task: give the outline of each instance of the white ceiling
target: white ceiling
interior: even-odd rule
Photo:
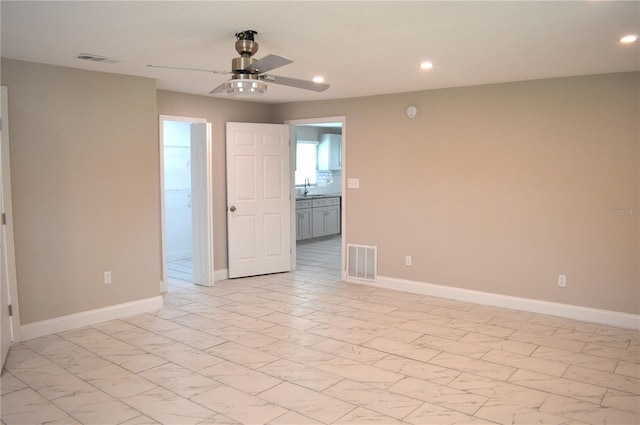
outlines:
[[[270,53],[294,59],[294,63],[272,71],[275,75],[305,79],[321,74],[332,87],[321,93],[270,84],[267,93],[246,100],[273,103],[332,99],[544,78],[640,70],[640,43],[621,45],[617,40],[627,33],[640,33],[640,1],[588,1],[291,1],[287,2],[207,1],[127,1],[16,2],[3,0],[0,4],[1,24],[1,53],[3,57],[83,69],[155,78],[160,89],[204,95],[226,80],[228,76],[202,72],[148,68],[147,64],[222,70],[229,70],[236,53],[234,47],[236,31],[252,29],[259,32],[255,39],[260,45],[257,59]],[[116,59],[117,63],[96,63],[76,59],[79,53],[91,53]],[[422,60],[433,60],[436,68],[422,72],[418,66]]]

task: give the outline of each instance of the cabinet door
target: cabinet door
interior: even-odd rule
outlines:
[[[318,148],[318,170],[341,170],[341,136],[336,134],[322,134]]]
[[[296,225],[296,240],[301,240],[308,239],[312,237],[312,209],[302,209],[296,211],[297,224]]]
[[[327,207],[321,207],[319,208],[313,208],[312,229],[312,236],[315,237],[325,236],[327,233],[326,223],[326,219]]]
[[[296,240],[301,240],[302,238],[302,214],[300,210],[296,210]]]
[[[326,230],[328,235],[339,234],[341,230],[341,225],[340,206],[328,206],[325,218],[326,222]]]
[[[312,209],[305,209],[301,210],[302,216],[302,239],[308,239],[312,237]]]
[[[338,135],[331,135],[330,143],[329,154],[329,170],[341,170],[341,166],[342,160],[341,156],[342,152],[341,147],[341,137]]]
[[[317,168],[321,171],[325,171],[329,170],[329,143],[325,141],[321,141],[318,146],[317,151]]]

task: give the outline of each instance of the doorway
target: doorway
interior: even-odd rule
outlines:
[[[179,280],[207,286],[213,285],[213,265],[211,187],[211,160],[210,155],[211,135],[210,126],[205,119],[188,117],[160,116],[161,187],[163,280],[161,287],[162,292],[166,292],[168,280]]]
[[[291,128],[291,148],[293,185],[291,194],[296,200],[292,208],[292,235],[292,268],[300,273],[319,273],[329,279],[345,279],[344,252],[345,232],[346,180],[345,175],[346,118],[342,116],[287,121]]]
[[[164,177],[164,194],[167,277],[180,280],[192,282],[193,278],[192,255],[192,221],[191,210],[192,202],[191,198],[190,127],[190,122],[184,121],[176,121],[165,119],[163,123]]]

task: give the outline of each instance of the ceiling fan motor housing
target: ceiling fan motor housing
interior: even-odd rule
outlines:
[[[241,56],[233,59],[232,60],[232,72],[243,72],[247,73],[246,69],[256,61],[252,56],[258,51],[259,45],[254,39],[254,37],[257,32],[253,30],[247,30],[236,33],[237,40],[235,44],[235,49]]]
[[[241,53],[241,56],[232,59],[232,72],[246,72],[245,70],[257,60],[251,56],[257,51],[257,43],[251,42],[256,45],[252,53]],[[240,51],[237,47],[241,41],[237,41],[236,46],[237,50]]]

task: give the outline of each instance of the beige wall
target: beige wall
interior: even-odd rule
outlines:
[[[639,123],[640,73],[623,73],[438,90],[335,101],[274,105],[273,116],[277,120],[346,115],[346,177],[360,177],[360,190],[347,190],[347,242],[378,246],[379,275],[389,277],[636,314],[640,313],[639,248],[640,136]],[[416,105],[420,113],[412,120],[405,115],[407,105]],[[567,288],[557,287],[558,274],[567,274]],[[405,255],[412,255],[413,267],[404,266]]]
[[[229,100],[159,90],[157,94],[157,102],[158,114],[165,115],[183,116],[195,118],[206,118],[208,122],[212,123],[213,171],[213,196],[214,246],[214,270],[227,269],[227,234],[226,211],[226,185],[225,128],[226,122],[246,122],[269,123],[271,108],[268,104]]]
[[[2,84],[9,86],[9,115],[20,319],[25,324],[158,295],[161,281],[158,146],[158,114],[201,117],[213,123],[215,270],[226,269],[224,123],[228,121],[267,122],[346,115],[346,177],[360,177],[361,189],[347,191],[347,242],[376,245],[379,249],[379,275],[390,277],[623,312],[639,314],[640,230],[638,213],[640,193],[640,72],[503,84],[341,100],[270,105],[158,91],[153,80],[77,70],[2,59]],[[419,115],[411,121],[404,113],[409,104],[418,105]],[[113,271],[113,284],[101,284],[104,270]],[[567,288],[557,288],[557,274],[567,274]],[[404,267],[405,254],[413,257],[413,267]]]
[[[2,84],[8,86],[13,206],[20,320],[24,324],[157,296],[161,277],[159,234],[159,185],[156,98],[155,80],[101,73],[2,59]],[[103,273],[106,269],[112,272],[113,284],[103,285]]]

